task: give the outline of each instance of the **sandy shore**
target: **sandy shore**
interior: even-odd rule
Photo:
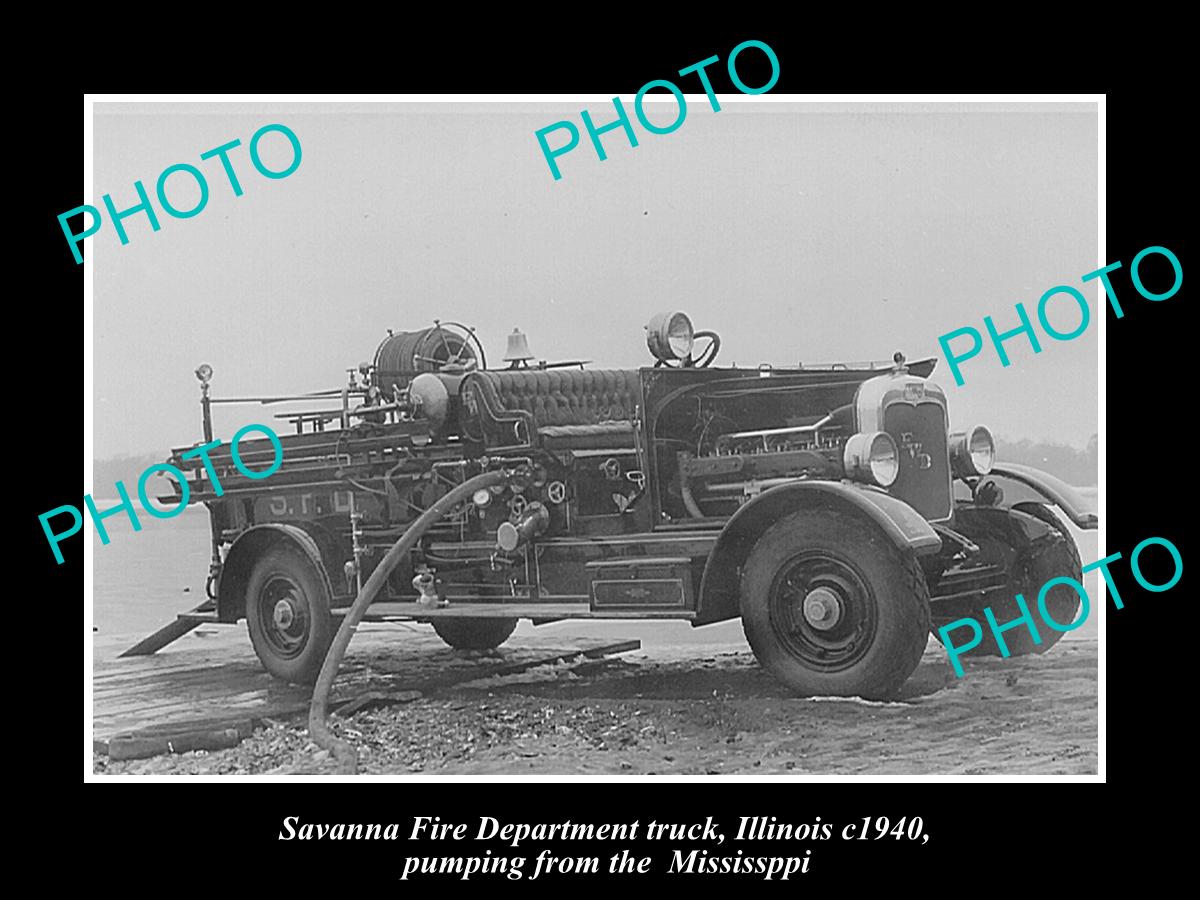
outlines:
[[[1094,640],[1062,641],[1043,656],[967,661],[966,676],[956,680],[940,645],[931,640],[919,668],[896,702],[880,703],[851,699],[789,697],[780,685],[760,669],[744,643],[652,647],[616,657],[545,666],[518,675],[467,682],[419,696],[406,704],[361,711],[345,719],[334,717],[335,729],[359,747],[361,771],[368,774],[870,774],[874,775],[973,774],[1047,775],[1097,772],[1097,646]],[[97,754],[93,761],[97,774],[315,774],[333,771],[329,758],[309,741],[302,718],[271,722],[232,749],[117,762]]]

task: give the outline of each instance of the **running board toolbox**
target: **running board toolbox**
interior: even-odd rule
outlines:
[[[685,557],[670,558],[627,557],[619,559],[605,559],[588,562],[586,568],[590,583],[591,605],[593,610],[605,610],[639,608],[691,609],[693,596],[690,559]]]

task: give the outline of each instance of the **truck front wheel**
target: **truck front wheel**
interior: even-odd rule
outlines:
[[[247,583],[246,616],[248,631],[255,651],[266,670],[275,677],[298,684],[310,684],[316,680],[334,634],[328,591],[319,573],[309,559],[298,550],[287,546],[275,546],[265,552],[253,567]]]
[[[1020,594],[1033,616],[1041,618],[1038,602],[1042,587],[1053,578],[1068,577],[1082,585],[1083,577],[1078,549],[1066,525],[1044,504],[1024,501],[1011,508],[968,508],[957,512],[955,525],[981,547],[980,561],[1005,569],[1008,581],[1003,587],[991,589],[974,598],[956,601],[934,601],[933,635],[942,642],[939,629],[964,618],[974,618],[981,627],[982,635],[978,644],[968,651],[957,651],[959,656],[1019,656],[1044,653],[1062,638],[1064,630],[1051,628],[1042,621],[1036,624],[1039,640],[1035,642],[1029,628],[1022,624],[1003,632],[1005,655],[985,617],[984,608],[990,608],[997,624],[1011,623],[1024,615],[1015,598]],[[1081,604],[1080,595],[1069,585],[1057,584],[1044,597],[1045,611],[1055,622],[1066,625],[1076,622]],[[1031,540],[1021,522],[1023,516],[1030,516],[1049,526],[1049,533]]]
[[[792,514],[770,527],[755,544],[747,560],[741,583],[740,607],[745,634],[759,662],[789,688],[801,695],[885,697],[894,695],[919,664],[929,636],[929,597],[923,574],[914,555],[901,551],[861,518],[831,510],[816,510]]]

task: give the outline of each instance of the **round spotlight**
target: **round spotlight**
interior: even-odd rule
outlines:
[[[991,432],[984,426],[978,425],[965,432],[952,433],[949,440],[952,469],[956,477],[979,476],[987,475],[991,470],[995,461],[995,444]]]
[[[899,470],[899,455],[897,447],[891,436],[884,432],[856,433],[847,441],[843,453],[844,465],[849,476],[885,488],[893,484],[898,476]]]
[[[195,371],[195,375],[201,383],[206,384],[211,380],[213,373],[212,367],[208,364],[201,364]]]
[[[665,362],[687,359],[692,350],[694,341],[694,330],[690,320],[682,311],[656,314],[646,327],[647,331],[647,344],[650,351],[658,360]]]

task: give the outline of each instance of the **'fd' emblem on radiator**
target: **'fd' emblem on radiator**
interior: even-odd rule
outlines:
[[[930,454],[922,452],[922,443],[914,439],[914,435],[908,431],[901,434],[901,440],[900,444],[902,451],[907,453],[911,459],[915,461],[919,469],[926,470],[930,468],[932,463],[932,459]]]

